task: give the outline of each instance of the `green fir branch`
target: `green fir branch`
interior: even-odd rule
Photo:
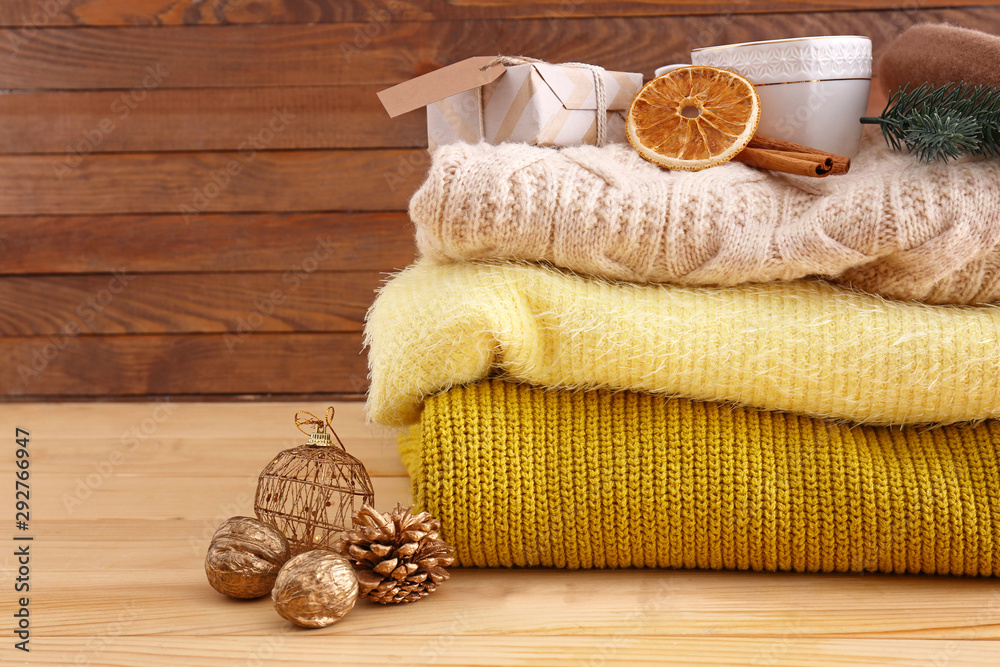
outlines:
[[[945,161],[958,158],[965,154],[972,154],[976,152],[982,140],[980,127],[975,119],[947,112],[942,116],[935,112],[930,115],[915,114],[911,121],[905,139],[908,152],[914,153],[922,162]]]
[[[907,86],[891,95],[881,116],[860,118],[862,123],[879,125],[887,144],[895,150],[910,152],[924,162],[945,161],[967,155],[978,155],[990,158],[1000,157],[1000,88],[958,83],[935,87],[926,83],[911,91]]]

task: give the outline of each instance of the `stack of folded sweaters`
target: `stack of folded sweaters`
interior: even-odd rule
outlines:
[[[365,326],[371,375],[368,411],[373,422],[407,427],[400,444],[417,504],[440,518],[462,566],[653,567],[1000,575],[1000,391],[1000,307],[1000,235],[1000,162],[984,161],[927,166],[868,139],[848,175],[816,179],[775,174],[732,163],[695,173],[666,172],[642,160],[627,146],[551,148],[454,144],[436,150],[427,180],[410,203],[421,259],[382,287]]]

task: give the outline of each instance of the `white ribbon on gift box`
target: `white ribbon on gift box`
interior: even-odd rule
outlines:
[[[597,120],[597,131],[596,146],[605,146],[607,137],[607,108],[606,89],[602,74],[605,70],[598,66],[586,63],[574,62],[557,63],[557,66],[563,66],[587,69],[592,72],[594,79]],[[543,60],[521,56],[506,56],[500,55],[479,69],[486,70],[498,64],[502,64],[506,67],[525,64],[550,64]],[[477,89],[479,96],[479,124],[480,136],[486,137],[484,113],[481,95],[481,89]]]

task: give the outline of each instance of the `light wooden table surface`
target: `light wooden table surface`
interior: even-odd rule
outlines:
[[[965,578],[767,574],[696,571],[457,570],[440,591],[416,604],[387,608],[361,602],[341,623],[321,630],[300,630],[278,617],[268,600],[231,601],[208,587],[202,564],[210,536],[219,522],[233,515],[252,515],[256,476],[276,452],[305,442],[291,422],[297,408],[321,414],[325,405],[285,403],[104,403],[100,404],[0,404],[4,439],[0,457],[0,503],[7,528],[0,531],[0,663],[43,665],[265,665],[288,664],[586,665],[682,663],[708,665],[1000,665],[1000,581]],[[364,461],[373,477],[380,510],[409,500],[409,487],[390,432],[364,425],[360,404],[338,404],[337,429],[349,450]],[[17,609],[15,545],[14,534],[30,535],[30,654],[15,650],[12,613]],[[17,531],[14,524],[15,427],[30,431],[30,530]]]

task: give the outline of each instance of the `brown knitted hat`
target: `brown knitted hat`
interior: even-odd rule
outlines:
[[[923,24],[912,27],[899,36],[882,54],[878,66],[878,75],[881,87],[889,94],[909,83],[911,88],[926,82],[936,85],[962,81],[972,84],[984,84],[1000,86],[1000,37],[979,31],[942,24]]]

